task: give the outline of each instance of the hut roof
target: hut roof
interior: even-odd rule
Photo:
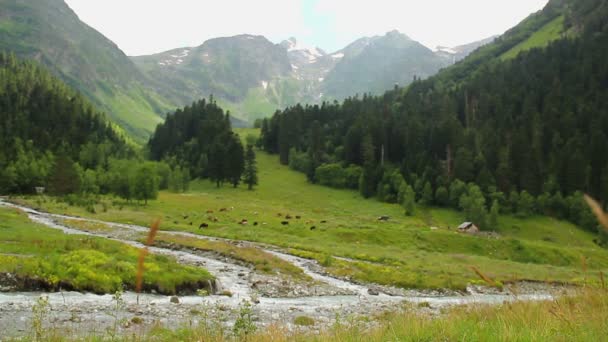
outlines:
[[[469,228],[474,224],[471,222],[465,222],[461,224],[458,228],[459,229],[465,229]]]

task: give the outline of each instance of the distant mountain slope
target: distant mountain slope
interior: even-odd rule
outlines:
[[[437,76],[449,83],[458,82],[474,75],[475,71],[480,70],[485,66],[502,60],[516,57],[520,53],[535,48],[545,47],[552,41],[568,34],[576,35],[577,29],[559,18],[572,11],[572,6],[568,0],[551,0],[544,9],[533,14],[492,42],[475,50],[465,59]],[[601,2],[602,0],[591,0]]]
[[[172,102],[187,105],[200,98],[213,95],[219,104],[232,112],[232,116],[251,122],[255,119],[269,116],[278,108],[301,103],[319,103],[324,100],[339,99],[358,93],[371,93],[378,94],[393,87],[397,83],[407,86],[415,77],[425,78],[435,73],[442,67],[452,63],[452,57],[446,59],[395,30],[384,36],[359,39],[340,51],[330,54],[318,48],[302,46],[294,37],[276,45],[261,36],[243,35],[213,39],[198,47],[181,48],[154,55],[131,58],[148,79],[153,80],[153,88]],[[471,51],[464,49],[459,54],[466,55]]]
[[[450,62],[454,63],[459,61],[465,58],[470,54],[479,48],[488,44],[492,43],[498,36],[494,36],[475,42],[467,44],[454,47],[437,46],[435,53],[440,56],[446,58]]]
[[[285,101],[283,89],[289,86],[283,82],[289,80],[292,70],[290,61],[286,50],[278,45],[272,43],[262,36],[242,35],[233,37],[212,39],[198,47],[178,49],[150,56],[131,57],[132,59],[147,76],[154,81],[154,87],[162,94],[174,102],[188,104],[198,99],[212,95],[227,108],[233,110],[233,114],[242,119],[250,119],[256,116],[257,106],[263,106],[263,112],[274,109]]]
[[[36,60],[41,63],[71,86],[83,93],[102,109],[108,112],[111,119],[118,123],[142,142],[162,119],[161,116],[173,106],[146,86],[148,80],[116,45],[99,33],[82,22],[63,0],[0,0],[0,50],[11,51],[21,57]]]
[[[423,45],[396,31],[392,31],[381,37],[376,37],[359,40],[338,53],[345,55],[327,76],[322,87],[324,94],[331,98],[341,99],[356,94],[368,93],[379,94],[391,88],[396,84],[403,86],[412,82],[414,77],[425,78],[434,74],[447,64],[445,60]]]

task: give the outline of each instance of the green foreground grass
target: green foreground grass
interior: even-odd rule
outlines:
[[[114,199],[105,198],[105,212],[98,206],[97,214],[92,214],[81,208],[68,206],[52,199],[38,203],[33,199],[26,199],[27,203],[55,213],[64,213],[117,222],[147,225],[152,217],[163,219],[162,229],[184,231],[211,236],[271,244],[285,248],[295,254],[319,260],[330,273],[362,281],[408,288],[439,288],[462,289],[479,279],[470,266],[475,266],[488,276],[503,283],[526,280],[581,284],[595,278],[597,272],[608,270],[608,251],[593,243],[594,235],[568,223],[547,217],[520,219],[508,216],[499,217],[498,238],[458,234],[454,229],[465,219],[460,212],[437,208],[418,208],[415,217],[406,217],[401,206],[363,199],[356,191],[332,189],[307,183],[305,176],[279,164],[277,157],[258,151],[260,186],[253,191],[247,191],[244,186],[236,189],[230,187],[216,188],[213,183],[206,181],[194,181],[188,194],[161,192],[158,200],[146,206],[124,203],[113,205]],[[390,222],[380,222],[376,219],[383,214],[391,217]],[[239,131],[242,137],[258,131],[244,129]],[[203,230],[196,228],[202,223],[208,223],[210,227]],[[288,225],[282,225],[286,215],[292,216]],[[243,218],[251,223],[247,226],[238,224]]]
[[[111,293],[121,290],[131,290],[135,289],[136,268],[139,250],[121,243],[82,235],[70,235],[31,222],[24,213],[12,209],[0,208],[0,273],[11,273],[27,283],[34,284],[49,290],[65,289],[98,293]],[[193,292],[214,277],[203,269],[178,265],[173,259],[164,256],[148,255],[145,264],[144,289],[166,294],[174,294],[184,291]]]

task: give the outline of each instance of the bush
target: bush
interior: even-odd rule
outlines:
[[[294,324],[300,326],[314,326],[315,322],[314,319],[307,316],[299,316],[294,319]]]
[[[342,188],[346,187],[347,182],[347,175],[345,169],[344,170],[340,164],[326,164],[317,168],[315,172],[316,178],[319,184],[335,188]]]
[[[289,153],[289,167],[293,170],[300,172],[305,173],[307,172],[310,166],[310,159],[307,153],[303,152],[299,152],[294,148],[292,148]]]
[[[350,165],[349,167],[345,169],[346,185],[347,188],[354,189],[358,189],[359,184],[359,180],[363,171],[363,170],[360,166],[354,165]]]

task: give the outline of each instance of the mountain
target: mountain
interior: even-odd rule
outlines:
[[[500,36],[493,36],[488,38],[475,42],[463,45],[452,47],[438,46],[435,51],[436,54],[448,60],[448,62],[455,63],[465,58],[470,54],[479,48],[491,43]]]
[[[153,81],[153,85],[159,93],[177,103],[187,104],[204,97],[211,95],[224,107],[232,111],[233,116],[250,120],[270,113],[279,106],[291,103],[296,100],[290,98],[295,81],[291,76],[292,69],[287,50],[278,45],[272,43],[262,36],[240,35],[234,37],[211,39],[199,47],[178,49],[154,55],[134,57],[132,59],[144,74]]]
[[[322,86],[323,94],[329,98],[342,99],[349,96],[366,93],[379,94],[391,88],[397,84],[402,86],[407,85],[413,81],[414,77],[421,78],[426,78],[434,74],[448,64],[445,60],[426,47],[397,31],[392,31],[383,36],[361,39],[333,55],[341,57],[333,69],[327,75]]]
[[[304,46],[293,37],[276,45],[261,36],[245,35],[212,39],[197,47],[182,48],[148,56],[140,56],[131,58],[145,76],[153,81],[152,86],[156,91],[173,103],[187,104],[212,94],[221,106],[230,110],[233,117],[251,122],[256,119],[266,117],[278,108],[301,103],[319,103],[324,100],[340,99],[358,93],[371,93],[378,94],[393,87],[397,83],[403,85],[409,84],[415,76],[425,78],[435,73],[442,67],[451,64],[451,58],[443,57],[395,30],[383,36],[359,39],[340,51],[330,54],[319,48]],[[467,54],[470,50],[463,47],[460,54]]]
[[[12,51],[20,57],[35,60],[47,67],[51,72],[92,100],[94,104],[108,113],[110,118],[142,142],[162,119],[161,116],[173,106],[146,85],[150,82],[115,44],[99,33],[82,22],[63,0],[1,0],[0,5],[0,51]]]
[[[342,104],[334,103],[323,106],[294,106],[278,112],[270,119],[263,122],[261,142],[265,150],[280,154],[280,161],[293,167],[304,164],[309,180],[316,181],[319,168],[329,184],[359,188],[362,195],[394,203],[405,193],[415,192],[415,198],[423,203],[448,207],[463,211],[467,220],[478,223],[482,229],[494,229],[497,223],[491,220],[490,210],[526,216],[541,214],[565,218],[591,231],[597,231],[597,221],[584,202],[582,194],[586,192],[608,206],[608,28],[608,5],[605,0],[551,0],[543,10],[534,14],[493,42],[476,50],[467,58],[425,80],[417,80],[408,87],[395,89],[382,95],[348,99]],[[361,180],[348,182],[344,179]]]

